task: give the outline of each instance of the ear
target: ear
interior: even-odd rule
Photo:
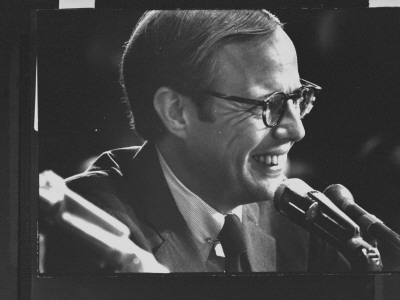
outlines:
[[[166,129],[171,133],[181,138],[185,138],[186,134],[187,121],[185,115],[185,104],[184,96],[167,87],[160,87],[156,92],[153,99],[153,104],[156,111],[158,115],[162,121]]]

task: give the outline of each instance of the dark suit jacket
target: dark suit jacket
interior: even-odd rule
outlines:
[[[102,154],[88,171],[68,179],[67,183],[70,188],[83,196],[127,225],[131,232],[130,238],[140,247],[154,254],[155,258],[173,272],[203,272],[208,270],[201,260],[195,241],[173,198],[161,169],[154,145],[149,143],[141,147],[133,147],[114,150]],[[248,247],[249,258],[252,270],[258,272],[340,272],[348,270],[348,265],[337,252],[316,238],[310,236],[307,232],[276,212],[271,201],[243,205],[243,224]],[[77,247],[53,231],[53,238],[49,238],[46,249],[46,271],[52,273],[96,272],[94,260],[90,253],[84,253],[81,247]]]

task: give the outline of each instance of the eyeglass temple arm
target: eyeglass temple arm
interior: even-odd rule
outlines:
[[[309,86],[313,88],[318,91],[321,91],[322,89],[323,88],[309,81],[302,79],[300,79],[300,82],[306,86]]]

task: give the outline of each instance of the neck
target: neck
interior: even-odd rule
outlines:
[[[198,164],[193,158],[188,156],[185,144],[183,140],[173,137],[163,137],[156,142],[156,145],[167,164],[174,174],[189,190],[198,196],[209,205],[222,214],[226,214],[232,211],[236,207],[240,205],[240,201],[236,201],[235,193],[230,193],[231,190],[220,186],[206,176],[202,176],[201,169]]]

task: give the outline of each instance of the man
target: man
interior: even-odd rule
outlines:
[[[285,178],[284,171],[288,153],[294,143],[302,139],[305,134],[301,119],[310,111],[318,86],[300,79],[295,48],[278,19],[267,11],[162,11],[146,13],[138,23],[126,47],[121,66],[121,81],[126,93],[126,102],[132,111],[136,130],[147,142],[144,146],[114,150],[103,154],[88,171],[67,180],[68,186],[129,226],[132,241],[152,255],[172,272],[211,272],[234,271],[257,272],[326,272],[347,270],[348,266],[337,253],[274,211],[272,200],[276,189]],[[85,258],[81,252],[70,249],[67,253],[69,264],[58,269],[76,271],[91,270],[89,254]],[[239,227],[233,242],[244,248],[236,261],[232,257],[224,223]],[[62,260],[50,254],[58,251],[49,250],[48,270],[57,270]],[[59,244],[58,255],[65,250],[63,244]]]

